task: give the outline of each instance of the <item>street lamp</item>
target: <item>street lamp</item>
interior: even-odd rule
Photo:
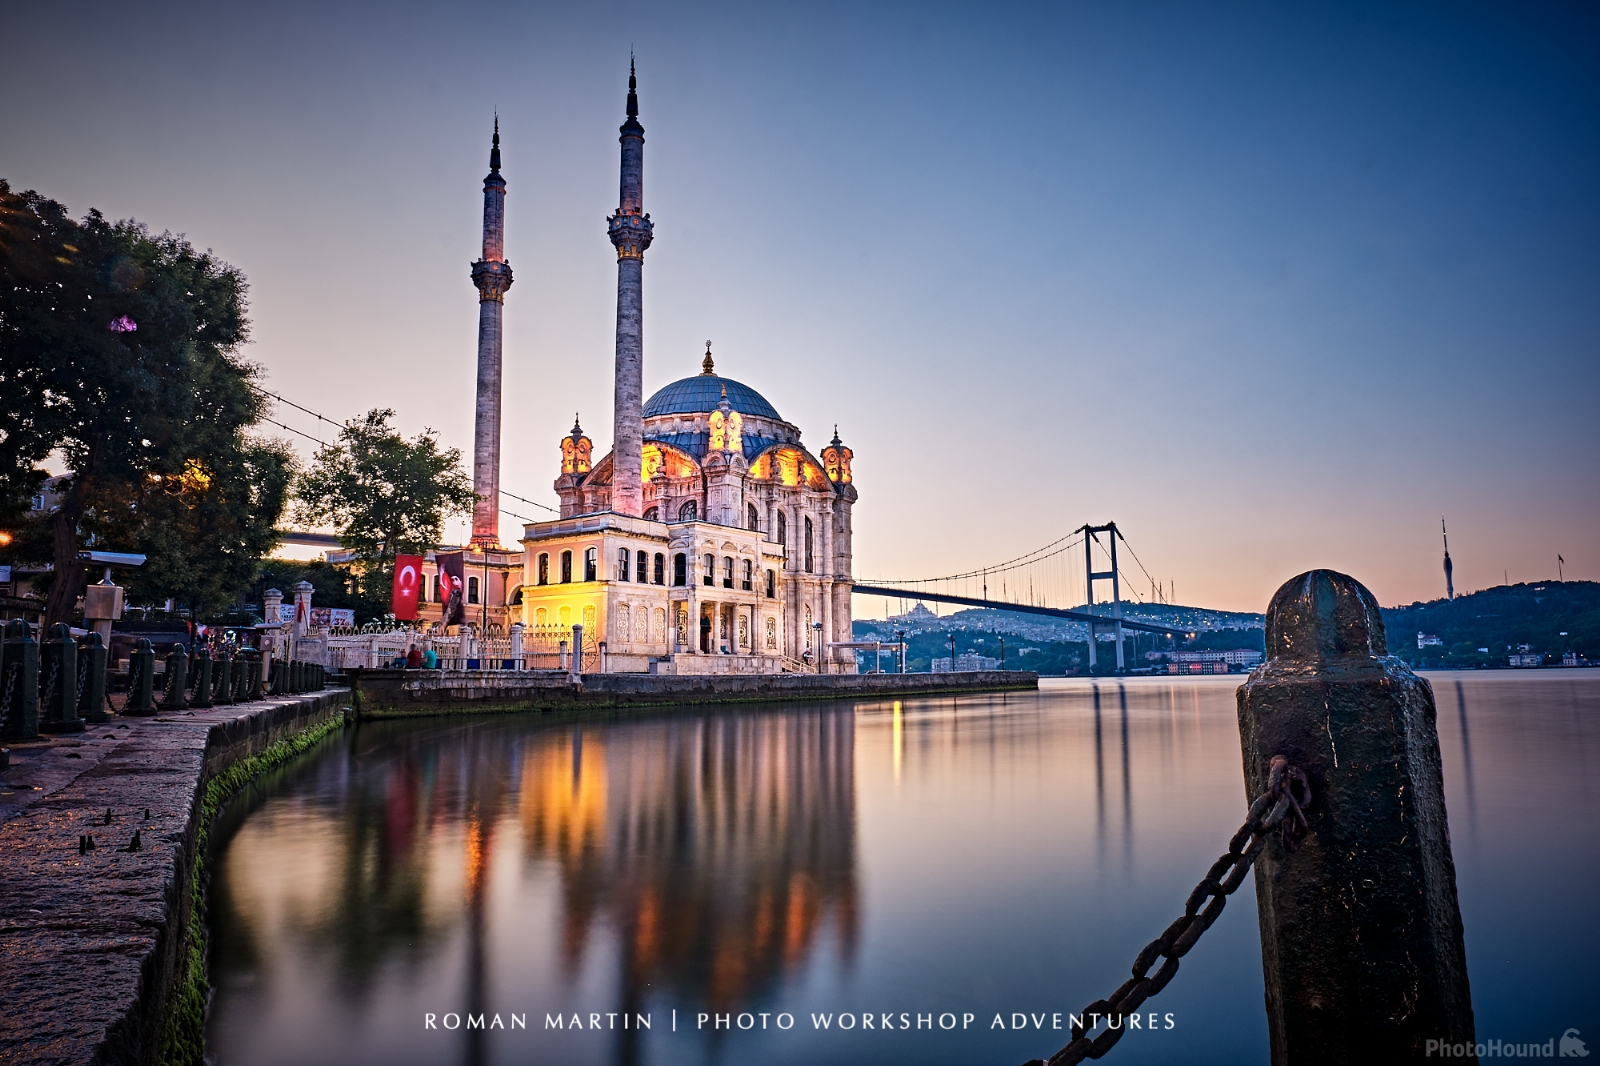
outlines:
[[[822,671],[822,660],[823,648],[821,634],[823,627],[822,622],[818,621],[812,623],[812,627],[815,634],[814,645],[816,655],[815,662],[816,672],[820,674]]]
[[[950,672],[956,672],[956,638],[953,630],[950,634],[949,641],[951,650],[950,665]]]
[[[1000,668],[1003,672],[1005,668],[1005,650],[1004,635],[999,635],[1000,653]]]
[[[898,648],[898,672],[902,674],[905,672],[905,664],[906,660],[905,653],[905,636],[906,634],[904,630],[897,630],[896,633]]]

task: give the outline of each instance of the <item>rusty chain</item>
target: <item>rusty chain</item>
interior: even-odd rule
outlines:
[[[1179,962],[1223,911],[1228,896],[1237,890],[1267,842],[1271,830],[1278,827],[1286,851],[1296,851],[1308,828],[1304,812],[1312,797],[1306,775],[1279,754],[1270,759],[1268,789],[1251,804],[1246,821],[1229,841],[1228,852],[1216,861],[1188,897],[1183,914],[1139,953],[1132,966],[1132,977],[1107,998],[1090,1003],[1071,1025],[1072,1040],[1047,1060],[1034,1059],[1026,1066],[1073,1066],[1087,1058],[1100,1059],[1126,1032],[1126,1017],[1168,985],[1179,967]],[[1108,1027],[1092,1040],[1087,1034],[1106,1018]],[[1152,977],[1148,973],[1159,957],[1166,960]]]

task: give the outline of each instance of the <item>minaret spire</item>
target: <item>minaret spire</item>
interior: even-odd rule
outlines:
[[[471,544],[482,550],[499,550],[499,463],[501,436],[501,382],[503,298],[512,283],[512,271],[504,256],[504,202],[507,184],[499,172],[501,164],[497,114],[490,156],[490,172],[484,180],[484,203],[482,257],[471,266],[471,277],[480,294],[473,478],[477,501],[474,507]]]
[[[642,211],[642,167],[644,131],[638,120],[637,81],[631,56],[625,121],[619,129],[621,150],[619,205],[615,214],[608,219],[608,235],[618,255],[618,281],[615,359],[614,422],[611,509],[618,513],[639,517],[643,509],[642,462],[642,253],[652,244],[653,228],[649,215]]]

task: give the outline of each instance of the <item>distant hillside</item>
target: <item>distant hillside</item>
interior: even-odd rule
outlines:
[[[1509,653],[1529,644],[1531,651],[1558,658],[1570,650],[1590,660],[1600,660],[1600,582],[1547,582],[1496,587],[1458,597],[1454,601],[1438,600],[1383,610],[1390,652],[1415,666],[1507,666]],[[1438,637],[1442,644],[1417,648],[1417,632]]]

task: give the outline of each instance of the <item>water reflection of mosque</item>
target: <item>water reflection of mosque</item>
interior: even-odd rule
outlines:
[[[353,994],[393,955],[412,956],[438,931],[423,915],[442,901],[428,898],[426,868],[447,859],[438,849],[453,836],[460,841],[469,1010],[488,1002],[494,938],[486,901],[494,865],[515,853],[503,836],[520,828],[523,862],[555,865],[561,887],[563,917],[556,952],[569,975],[577,969],[603,927],[618,945],[619,1010],[644,1010],[647,988],[699,1009],[723,1011],[756,1001],[811,953],[830,930],[843,957],[853,954],[858,928],[855,865],[854,718],[850,710],[791,713],[712,714],[556,731],[515,726],[419,730],[377,729],[355,745],[343,817],[343,866],[330,925]],[[468,1048],[468,1061],[480,1060],[481,1048]]]
[[[659,987],[706,1010],[723,1011],[754,1000],[811,952],[824,928],[832,927],[843,955],[853,953],[857,928],[853,747],[854,721],[849,711],[776,714],[707,715],[541,739],[522,755],[519,817],[529,859],[554,859],[560,872],[564,902],[561,956],[568,969],[576,968],[595,929],[603,923],[618,937],[622,1009],[640,1008],[646,987]]]

